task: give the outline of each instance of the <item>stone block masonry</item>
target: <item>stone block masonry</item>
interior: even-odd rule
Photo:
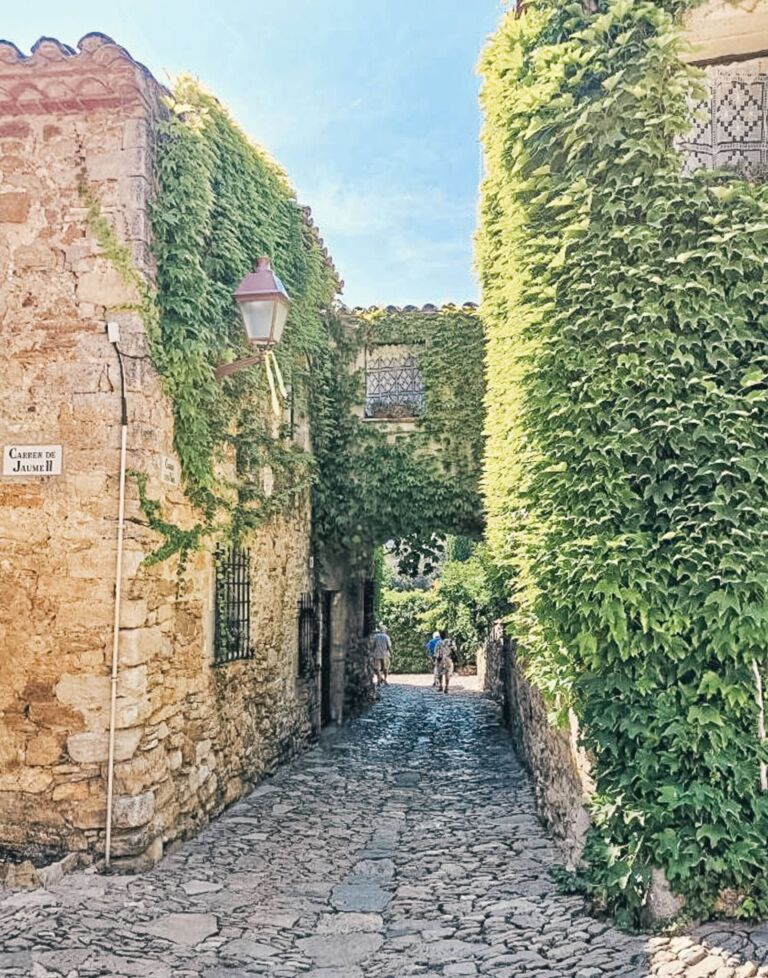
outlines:
[[[485,692],[501,706],[512,736],[515,751],[529,771],[537,810],[552,833],[568,868],[574,868],[580,863],[590,822],[586,804],[594,789],[588,756],[578,743],[578,729],[575,717],[571,717],[568,729],[555,727],[550,721],[548,708],[541,693],[526,680],[522,665],[517,660],[512,642],[503,636],[501,627],[497,626],[482,649],[478,651],[478,672]]]
[[[162,480],[168,458],[173,459],[173,413],[151,362],[144,325],[130,306],[135,298],[102,252],[87,224],[87,211],[78,187],[82,179],[146,276],[153,276],[148,208],[152,196],[154,135],[162,110],[162,87],[127,52],[101,34],[85,36],[76,50],[44,38],[28,58],[8,42],[0,42],[0,333],[1,445],[60,445],[63,469],[56,476],[0,477],[0,844],[100,851],[104,839],[120,426],[119,365],[105,331],[107,321],[119,322],[128,384],[128,468],[147,475],[147,489],[177,524],[191,527],[197,516],[179,487]],[[253,658],[213,668],[214,570],[211,553],[194,554],[180,582],[172,561],[148,567],[142,560],[159,544],[140,511],[135,484],[129,479],[117,713],[113,855],[135,865],[157,859],[171,840],[188,835],[307,742],[318,724],[316,676],[298,677],[298,596],[312,589],[309,500],[305,498],[251,538]]]

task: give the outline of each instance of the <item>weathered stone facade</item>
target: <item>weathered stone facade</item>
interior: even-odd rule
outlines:
[[[153,140],[163,90],[147,71],[107,37],[88,34],[76,50],[42,39],[27,58],[8,42],[0,42],[0,331],[4,354],[0,362],[0,445],[61,445],[63,472],[55,476],[0,476],[0,844],[100,850],[104,839],[121,418],[118,360],[106,333],[106,322],[119,322],[126,373],[128,413],[128,469],[146,474],[148,492],[178,525],[192,525],[196,515],[174,477],[173,415],[151,361],[143,322],[128,306],[135,301],[89,230],[81,186],[85,184],[145,275],[153,275],[148,205],[153,193]],[[251,554],[251,628],[255,657],[213,667],[214,563],[210,552],[195,553],[180,579],[173,561],[149,566],[142,561],[159,543],[140,510],[135,481],[129,478],[120,627],[113,856],[154,861],[170,841],[190,833],[308,741],[320,725],[320,669],[299,669],[297,613],[299,597],[315,589],[308,498],[255,534],[248,544]],[[342,687],[332,694],[342,704]]]
[[[567,866],[571,868],[578,864],[582,856],[589,819],[585,804],[594,789],[590,773],[590,762],[584,750],[578,745],[578,725],[575,717],[571,715],[568,729],[557,728],[550,721],[547,706],[540,692],[526,680],[523,669],[517,660],[512,641],[504,638],[500,626],[496,626],[478,655],[478,673],[483,690],[499,704],[511,733],[516,753],[530,772],[537,809],[554,836]]]

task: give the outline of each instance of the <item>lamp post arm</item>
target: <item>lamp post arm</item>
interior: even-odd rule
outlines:
[[[228,363],[219,365],[215,368],[214,373],[216,380],[220,380],[225,377],[240,371],[253,365],[263,362],[266,355],[266,350],[253,356],[241,359]]]

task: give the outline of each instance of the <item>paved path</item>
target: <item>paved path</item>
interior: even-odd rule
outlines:
[[[373,712],[308,754],[231,809],[210,828],[144,877],[106,877],[78,872],[50,890],[0,896],[0,975],[29,978],[117,976],[159,978],[236,978],[265,975],[281,978],[392,978],[485,975],[495,978],[642,978],[651,974],[660,978],[729,978],[768,974],[757,962],[768,962],[768,931],[713,925],[689,937],[651,939],[627,936],[586,914],[579,899],[559,895],[548,874],[558,857],[534,815],[530,790],[491,705],[460,680],[448,697],[416,685],[390,686]]]

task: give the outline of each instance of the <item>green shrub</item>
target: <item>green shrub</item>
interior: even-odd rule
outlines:
[[[380,612],[381,621],[387,629],[392,641],[393,649],[391,669],[395,673],[425,673],[431,671],[431,664],[425,647],[431,636],[431,630],[424,624],[423,616],[429,609],[433,600],[432,592],[418,591],[396,591],[383,589],[381,593]]]

